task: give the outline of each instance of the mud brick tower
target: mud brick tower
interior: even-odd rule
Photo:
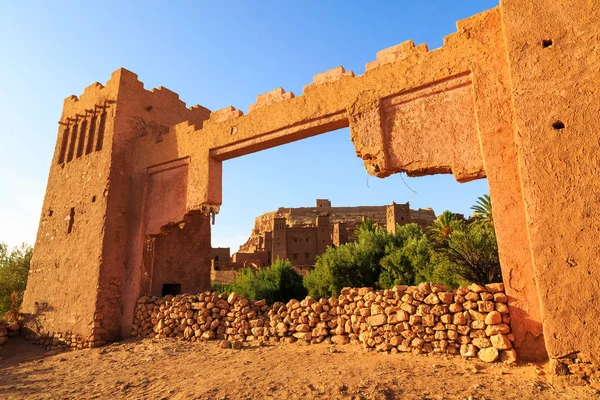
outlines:
[[[133,186],[132,179],[136,169],[145,169],[143,159],[151,149],[139,147],[142,138],[147,137],[147,142],[160,143],[171,126],[182,121],[200,126],[211,112],[199,106],[188,109],[175,93],[163,88],[147,92],[133,73],[120,68],[103,87],[99,82],[88,87],[79,98],[72,96],[65,99],[54,156],[52,162],[27,290],[21,310],[31,316],[28,323],[33,331],[51,333],[72,332],[80,345],[96,345],[122,337],[121,327],[132,317],[131,312],[124,304],[133,304],[140,293],[160,295],[164,285],[181,285],[181,291],[199,291],[209,287],[210,230],[208,217],[203,214],[183,217],[185,206],[185,184],[174,188],[173,182],[187,182],[186,159],[154,166]]]

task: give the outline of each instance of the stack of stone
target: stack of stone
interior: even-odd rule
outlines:
[[[74,348],[79,349],[95,347],[100,347],[94,342],[84,340],[82,336],[74,334],[70,332],[62,333],[42,332],[38,334],[31,332],[24,335],[25,339],[42,347],[47,350],[57,349]],[[101,343],[105,345],[105,342]]]
[[[7,342],[8,338],[8,332],[7,325],[3,324],[0,320],[0,346],[1,346]]]
[[[20,330],[20,326],[19,323],[9,323],[2,321],[0,321],[0,346],[8,341],[8,337],[15,336],[19,335]]]
[[[397,286],[389,290],[375,291],[370,288],[345,288],[338,297],[316,300],[312,297],[267,306],[264,300],[250,301],[234,293],[230,295],[207,292],[196,295],[167,296],[163,298],[145,296],[138,301],[132,335],[140,337],[180,337],[189,341],[218,339],[232,341],[274,341],[319,343],[325,341],[341,344],[353,342],[362,344],[365,348],[388,352],[445,353],[479,358],[488,362],[499,360],[513,362],[516,358],[509,326],[510,319],[503,284],[472,285],[449,292],[443,284],[423,283],[417,286]]]

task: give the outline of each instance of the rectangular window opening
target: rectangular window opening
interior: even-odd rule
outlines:
[[[84,119],[81,125],[78,144],[76,157],[79,158],[83,155],[84,146],[85,142],[87,127],[88,123],[86,119]]]
[[[58,163],[61,164],[65,161],[65,158],[67,150],[68,141],[69,137],[70,130],[67,126],[64,131],[63,133],[60,152]]]
[[[106,122],[107,115],[106,111],[103,111],[100,117],[100,122],[98,132],[98,140],[96,146],[96,151],[98,151],[102,150],[103,146],[104,134]]]
[[[74,155],[77,136],[78,130],[78,125],[74,124],[72,128],[70,140],[69,145],[69,149],[67,158],[67,162],[69,162],[73,160]]]
[[[71,207],[69,217],[67,233],[70,234],[72,231],[74,223],[75,209],[74,207]]]
[[[162,295],[163,297],[167,295],[172,295],[174,296],[182,293],[181,288],[181,284],[180,284],[174,283],[176,284],[163,284],[162,287]]]
[[[95,135],[96,126],[97,120],[97,116],[95,115],[91,118],[90,125],[90,129],[89,131],[87,145],[85,155],[90,154],[93,150]]]

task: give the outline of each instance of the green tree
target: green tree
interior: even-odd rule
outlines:
[[[452,233],[448,239],[447,246],[439,250],[439,259],[441,263],[445,264],[447,271],[458,275],[468,282],[474,282],[480,284],[503,281],[502,280],[497,243],[494,228],[488,224],[471,223],[464,229],[458,230]]]
[[[447,210],[439,215],[436,219],[431,226],[428,231],[430,236],[435,242],[442,243],[446,241],[454,231],[461,228],[462,222],[457,218],[455,214]]]
[[[475,218],[483,222],[488,223],[493,226],[493,221],[492,206],[490,197],[487,193],[482,196],[478,197],[476,204],[471,207],[475,214]]]
[[[293,268],[291,264],[288,260],[284,261],[278,258],[274,264],[264,269],[254,270],[247,268],[240,270],[237,277],[231,285],[231,290],[246,298],[253,300],[266,299],[267,303],[271,304],[278,301],[286,302],[293,298],[300,299],[306,297],[306,290],[303,286],[302,282],[302,278]]]
[[[396,227],[396,234],[392,245],[386,249],[386,254],[380,261],[381,271],[378,282],[380,288],[390,288],[395,285],[401,284],[408,285],[413,285],[428,280],[430,273],[430,260],[432,250],[428,239],[419,226],[415,224],[409,224]]]
[[[343,287],[353,287],[376,286],[381,272],[380,260],[384,257],[388,248],[394,244],[395,238],[387,233],[385,229],[377,226],[367,219],[355,230],[356,242],[344,244],[336,248],[329,247],[326,252],[317,257],[314,268],[304,280],[304,284],[310,295],[317,298],[337,296]]]
[[[211,290],[214,292],[231,294],[232,290],[231,284],[218,283],[214,282],[211,285]]]
[[[20,304],[26,287],[31,258],[33,250],[30,246],[24,244],[9,251],[6,244],[0,242],[0,316],[3,316],[11,310],[11,293],[17,293],[17,308]]]

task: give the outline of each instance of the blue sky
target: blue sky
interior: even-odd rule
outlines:
[[[85,87],[96,81],[104,83],[115,69],[124,67],[138,74],[146,88],[164,86],[178,93],[188,105],[199,104],[214,110],[230,105],[246,111],[257,95],[278,87],[301,94],[303,86],[311,82],[313,75],[340,65],[360,76],[366,63],[373,60],[377,51],[410,39],[417,44],[426,42],[431,49],[441,46],[443,37],[455,31],[455,21],[498,5],[496,0],[345,1],[321,0],[285,1],[183,1],[23,2],[0,0],[0,207],[0,241],[13,245],[23,242],[34,243],[50,162],[54,148],[63,99],[71,94],[80,95]],[[467,214],[479,195],[489,192],[485,179],[460,185],[449,175],[404,179],[416,194],[409,190],[398,174],[385,179],[369,177],[354,151],[347,128],[305,140],[224,162],[223,205],[213,230],[213,245],[237,247],[248,237],[256,215],[281,207],[312,206],[316,198],[330,198],[334,205],[378,205],[410,201],[412,208],[431,207],[438,213],[446,209]]]

